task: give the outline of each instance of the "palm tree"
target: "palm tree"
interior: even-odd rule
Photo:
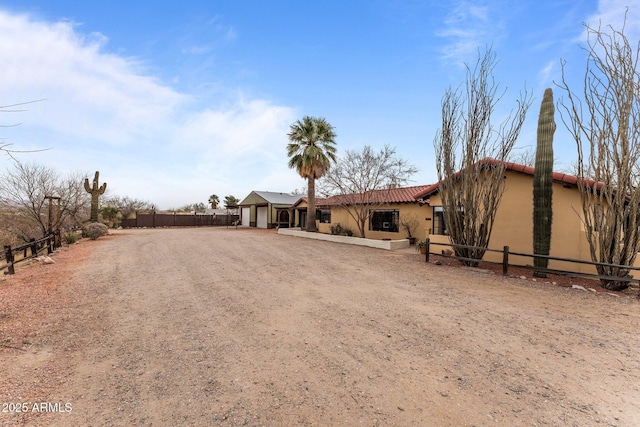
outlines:
[[[308,201],[306,230],[310,232],[316,232],[315,186],[315,180],[323,176],[330,167],[332,162],[336,162],[336,155],[335,140],[336,134],[333,127],[323,118],[307,116],[291,125],[288,137],[290,142],[287,147],[287,152],[289,159],[289,167],[297,170],[301,177],[308,180]]]
[[[240,201],[239,199],[232,195],[227,195],[229,196],[225,196],[224,201],[225,207],[230,208],[230,207],[234,208],[237,207],[237,206]]]
[[[219,198],[217,195],[213,194],[209,197],[208,201],[211,205],[212,210],[213,209],[216,209],[216,207],[219,202]]]

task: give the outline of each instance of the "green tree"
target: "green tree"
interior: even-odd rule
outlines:
[[[116,228],[119,223],[118,218],[120,214],[120,210],[115,206],[107,205],[108,206],[103,206],[100,210],[103,220],[108,223],[109,227]]]
[[[210,205],[211,203],[211,208],[213,209],[217,208],[216,207],[219,202],[219,198],[217,195],[213,194],[209,197],[208,202]]]
[[[225,196],[224,201],[225,207],[229,208],[233,207],[237,207],[237,206],[240,201],[239,199],[232,195],[227,195],[229,196]]]
[[[305,116],[290,126],[290,132],[288,133],[289,143],[287,147],[287,154],[289,158],[289,167],[297,170],[301,177],[307,179],[308,185],[308,202],[306,231],[311,232],[316,232],[315,181],[325,175],[332,163],[337,161],[335,142],[336,134],[333,127],[323,118]]]

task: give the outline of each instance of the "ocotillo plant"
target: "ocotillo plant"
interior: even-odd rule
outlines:
[[[533,183],[533,248],[534,254],[549,255],[551,239],[552,209],[552,185],[553,163],[553,137],[555,130],[553,94],[551,88],[547,88],[544,93],[539,116],[537,132],[537,142]],[[534,257],[534,267],[546,268],[548,264],[548,259]],[[546,277],[543,271],[534,271],[534,275],[538,277]]]
[[[91,211],[90,222],[97,222],[98,220],[99,196],[105,193],[107,183],[103,183],[102,186],[98,186],[99,178],[99,171],[96,171],[93,181],[92,187],[89,186],[88,178],[85,178],[84,187],[87,192],[91,194]]]

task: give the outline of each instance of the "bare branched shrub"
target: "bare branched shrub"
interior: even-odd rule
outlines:
[[[535,147],[523,147],[519,148],[515,146],[507,159],[508,162],[512,162],[518,164],[527,166],[534,167],[535,163],[535,158],[536,154]]]
[[[442,99],[442,125],[434,140],[440,192],[446,226],[453,244],[475,246],[483,249],[455,248],[457,256],[478,260],[482,259],[488,245],[495,217],[504,189],[504,163],[508,158],[519,134],[531,101],[531,95],[525,91],[520,94],[515,112],[510,113],[497,127],[492,121],[495,108],[506,92],[498,92],[499,87],[493,78],[493,71],[497,63],[495,54],[488,47],[483,56],[479,55],[478,61],[473,69],[467,66],[467,77],[464,89],[448,89]],[[476,261],[463,261],[468,265],[477,265]]]
[[[154,204],[147,201],[131,198],[127,196],[122,197],[120,196],[107,197],[103,202],[103,206],[112,207],[116,208],[121,214],[123,219],[126,219],[135,217],[136,212],[140,212],[147,213],[156,210],[156,206]]]
[[[417,213],[410,213],[408,214],[404,214],[400,219],[400,225],[402,229],[406,232],[407,238],[415,238],[418,228],[420,224]]]
[[[18,240],[26,242],[31,238],[35,238],[46,235],[50,226],[54,229],[70,230],[79,225],[87,211],[89,200],[82,187],[83,173],[73,173],[62,179],[57,172],[51,168],[33,163],[22,163],[15,161],[13,167],[4,173],[0,178],[0,210],[3,216],[11,217],[10,221],[0,221],[0,228],[9,234],[15,236]],[[45,196],[51,196],[60,197],[60,216],[57,215],[57,202],[54,203],[54,210],[51,224],[49,224],[49,203]]]
[[[319,185],[320,191],[324,196],[334,196],[339,206],[343,206],[357,224],[360,237],[365,237],[365,226],[371,212],[388,202],[388,193],[391,189],[400,187],[408,182],[409,178],[418,170],[406,160],[396,156],[395,148],[386,145],[380,151],[376,152],[369,146],[365,146],[361,151],[347,150],[345,155],[339,158],[335,165],[326,172]]]
[[[29,104],[40,102],[45,100],[43,99],[26,102],[21,103],[6,105],[0,105],[0,113],[19,113],[27,111],[24,107]],[[28,150],[17,150],[12,148],[12,144],[0,140],[0,152],[4,152],[10,157],[15,160],[14,154],[25,153],[31,153],[45,151],[48,149]],[[12,124],[4,124],[0,125],[0,127],[13,127],[18,126],[22,123],[14,123]]]
[[[86,173],[78,171],[74,171],[69,173],[66,177],[60,179],[57,186],[57,196],[61,198],[61,212],[60,223],[55,227],[66,231],[71,230],[78,229],[81,225],[90,215],[90,196],[85,192],[83,184]]]
[[[562,119],[575,140],[578,148],[577,176],[580,191],[585,234],[588,241],[592,261],[629,266],[633,264],[640,247],[640,75],[637,62],[640,57],[640,42],[633,47],[622,30],[593,28],[585,24],[588,36],[588,42],[586,47],[587,61],[582,98],[571,90],[563,72],[562,82],[559,86],[564,90],[567,100],[561,102],[564,112]],[[626,268],[599,265],[596,269],[600,275],[613,277],[602,281],[605,289],[622,290],[628,286],[628,282],[616,281],[615,277],[626,277],[630,271]]]

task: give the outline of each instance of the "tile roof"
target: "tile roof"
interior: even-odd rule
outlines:
[[[409,187],[395,188],[388,190],[374,190],[371,194],[372,198],[368,199],[378,203],[412,203],[416,202],[416,195],[431,186],[425,185],[419,185]],[[350,200],[362,200],[362,194],[352,194],[354,195],[346,196],[338,195],[323,199],[316,199],[316,206],[335,206],[343,204]],[[353,198],[349,196],[354,196]]]
[[[577,176],[556,172],[552,172],[552,178],[554,182],[561,183],[566,185],[577,186],[579,179]],[[535,171],[534,167],[524,165],[511,162],[504,162],[506,170],[533,176]],[[437,183],[429,186],[415,195],[416,200],[429,196],[438,192],[439,188],[439,183]],[[597,183],[593,180],[587,180],[587,185],[592,188],[595,186],[596,190],[600,190],[604,184],[601,182]],[[495,159],[489,158],[480,161],[479,163],[496,164],[499,162]],[[453,175],[454,177],[461,173],[460,171]]]
[[[302,196],[292,204],[292,207],[298,206],[299,204],[304,203],[308,203],[308,199],[306,196]]]

